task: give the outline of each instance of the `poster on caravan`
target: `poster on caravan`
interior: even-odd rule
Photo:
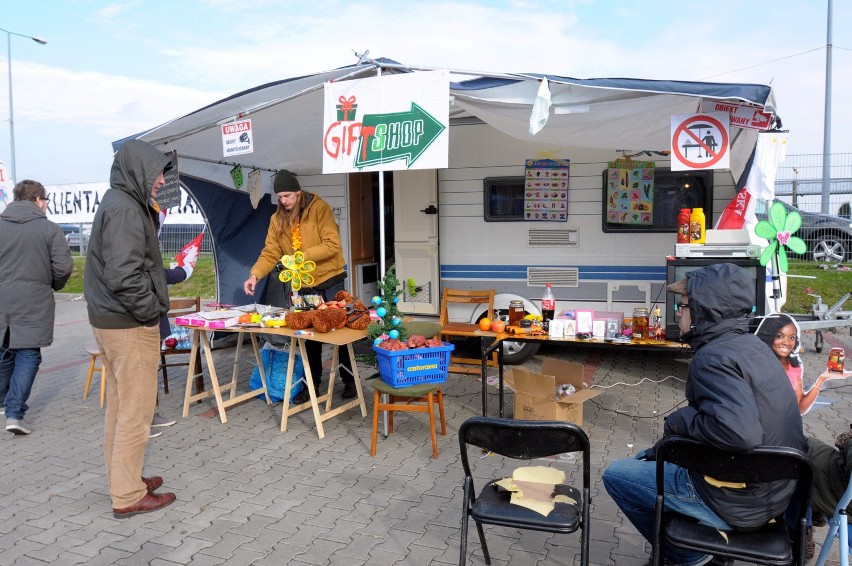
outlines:
[[[45,186],[47,193],[50,199],[47,212],[48,218],[56,223],[78,224],[82,223],[87,224],[93,222],[98,205],[109,187],[109,182],[95,182]],[[180,188],[180,205],[169,208],[166,224],[204,224],[204,220],[199,207],[185,190]]]
[[[4,162],[0,161],[0,214],[6,208],[7,204],[13,200],[13,186],[9,176],[8,170]]]

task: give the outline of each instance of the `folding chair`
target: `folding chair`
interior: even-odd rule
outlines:
[[[852,475],[846,490],[836,506],[834,514],[829,521],[829,529],[816,562],[814,566],[824,566],[829,556],[832,544],[835,538],[839,539],[839,560],[840,566],[848,566],[849,548],[848,525],[847,508],[852,500]]]
[[[781,566],[793,564],[801,566],[805,564],[805,542],[812,475],[811,463],[806,454],[792,448],[763,446],[748,453],[735,453],[718,449],[687,437],[671,436],[661,443],[657,450],[656,471],[657,494],[656,498],[653,555],[655,566],[662,566],[666,545],[712,555],[717,558],[727,558],[753,563]],[[737,483],[753,483],[783,480],[796,480],[796,488],[791,500],[798,503],[797,522],[792,546],[782,511],[780,515],[757,529],[731,530],[723,533],[714,527],[700,523],[695,519],[665,509],[664,465],[667,461],[696,473],[721,481]]]
[[[580,566],[587,566],[589,558],[590,460],[590,444],[586,433],[576,424],[560,421],[526,421],[488,417],[472,417],[465,421],[459,429],[460,452],[464,473],[463,515],[462,520],[459,565],[466,564],[468,523],[470,518],[475,521],[486,564],[491,564],[490,556],[483,531],[483,524],[522,529],[566,534],[581,530],[581,545]],[[556,502],[553,510],[546,516],[525,507],[510,503],[510,495],[497,489],[495,484],[501,477],[487,482],[477,498],[468,458],[468,444],[511,459],[529,460],[567,453],[582,453],[583,493],[569,486],[575,503]]]
[[[174,347],[165,347],[160,351],[161,363],[159,367],[162,370],[164,393],[169,394],[168,375],[168,367],[189,366],[189,360],[178,362],[167,362],[166,357],[173,355],[188,355],[190,351],[189,347],[184,344],[179,343]],[[201,310],[200,297],[197,296],[193,298],[174,298],[170,300],[170,306],[168,316],[171,325],[175,318],[198,312]],[[203,390],[203,380],[200,373],[196,377],[196,391]],[[200,348],[196,360],[196,367],[199,372],[201,371],[200,355]]]
[[[478,305],[485,305],[488,318],[494,315],[494,299],[495,293],[494,289],[484,290],[466,290],[444,289],[442,297],[439,320],[442,327],[440,335],[442,340],[448,341],[452,336],[468,338],[477,337],[481,331],[478,324],[467,322],[459,322],[451,320],[450,309],[452,304]],[[481,358],[466,358],[459,356],[454,353],[451,357],[450,372],[474,374],[480,375],[481,371]],[[495,352],[487,364],[497,367],[497,353]]]

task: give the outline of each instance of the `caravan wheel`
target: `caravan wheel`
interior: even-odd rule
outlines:
[[[516,365],[521,364],[528,360],[538,352],[540,345],[536,343],[503,341],[503,363],[509,365]]]

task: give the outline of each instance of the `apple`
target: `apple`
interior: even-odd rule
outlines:
[[[507,324],[503,321],[498,319],[493,321],[492,320],[491,329],[492,331],[499,334],[504,332]]]
[[[178,342],[176,338],[172,337],[169,337],[165,339],[165,345],[169,348],[175,348]]]

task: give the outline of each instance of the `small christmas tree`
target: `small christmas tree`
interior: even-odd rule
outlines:
[[[407,340],[408,333],[403,324],[403,317],[398,308],[399,297],[401,292],[401,285],[395,274],[395,265],[391,265],[380,282],[379,295],[372,298],[372,303],[380,320],[369,325],[367,330],[369,338],[375,342],[387,338],[395,338],[401,340]]]

